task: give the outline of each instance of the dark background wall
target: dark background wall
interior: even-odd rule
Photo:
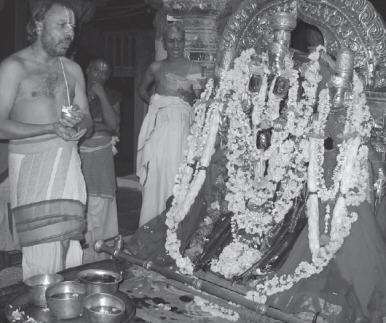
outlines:
[[[102,41],[104,33],[115,31],[125,31],[132,34],[134,40],[129,50],[131,58],[131,69],[126,75],[114,76],[110,82],[110,86],[122,93],[121,126],[121,141],[118,147],[120,152],[116,158],[118,175],[124,175],[135,172],[135,162],[136,142],[142,120],[146,112],[146,107],[138,98],[137,89],[146,68],[154,58],[154,35],[153,20],[156,12],[145,4],[145,0],[94,0],[90,3],[98,3],[92,20],[83,25],[78,31],[78,36],[75,42],[76,52],[75,59],[84,69],[91,58],[106,57],[106,51]],[[14,52],[26,46],[25,31],[25,26],[28,20],[29,12],[28,2],[36,0],[0,0],[0,61]],[[386,0],[370,0],[381,16],[386,17]],[[230,0],[230,7],[228,15],[236,9],[241,0]],[[219,23],[224,24],[228,16],[226,14]]]
[[[0,59],[4,58],[14,51],[15,45],[14,41],[15,39],[13,36],[15,33],[14,18],[15,20],[15,1],[5,0],[4,2],[0,2],[0,9],[3,8],[0,12],[0,43],[1,41],[0,50]]]

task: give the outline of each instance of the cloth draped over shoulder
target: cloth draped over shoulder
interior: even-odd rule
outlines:
[[[9,173],[11,197],[11,207],[21,247],[67,239],[78,240],[82,238],[85,227],[84,213],[86,200],[86,192],[84,180],[81,170],[79,155],[77,151],[77,142],[65,141],[57,136],[46,135],[27,139],[11,141],[9,147]]]
[[[186,139],[189,133],[190,126],[193,116],[193,109],[189,104],[182,99],[176,96],[167,96],[156,94],[151,97],[148,112],[142,124],[138,140],[137,161],[137,174],[143,187],[143,199],[139,226],[144,224],[162,212],[165,208],[166,200],[172,195],[172,191],[177,173],[184,156],[184,152],[186,144]]]
[[[193,87],[200,86],[200,81],[202,77],[201,73],[197,73],[189,74],[189,72],[186,76],[182,76],[174,73],[167,73],[165,74],[165,78],[167,81],[168,87],[173,90],[183,89],[184,90],[190,90],[192,86]]]

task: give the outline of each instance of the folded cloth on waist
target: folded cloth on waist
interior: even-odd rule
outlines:
[[[93,196],[107,198],[112,198],[115,196],[116,188],[116,183],[112,145],[111,141],[113,136],[109,135],[103,136],[99,135],[86,140],[80,147],[80,155],[82,163],[82,169],[86,184],[88,194]]]
[[[27,139],[11,141],[9,147],[9,173],[11,197],[11,207],[16,226],[16,230],[22,247],[43,243],[68,239],[82,239],[85,228],[85,219],[84,215],[86,200],[86,191],[84,179],[81,170],[80,159],[77,150],[77,142],[65,141],[56,136],[46,135]]]
[[[148,111],[143,121],[138,139],[137,158],[137,174],[139,177],[142,184],[144,183],[146,176],[149,158],[154,155],[153,147],[149,143],[153,137],[155,131],[165,127],[167,132],[172,128],[186,127],[188,130],[194,117],[194,112],[191,106],[184,100],[177,96],[169,96],[154,94],[150,99]],[[155,142],[159,140],[159,138],[155,138]],[[173,145],[170,141],[168,144]]]

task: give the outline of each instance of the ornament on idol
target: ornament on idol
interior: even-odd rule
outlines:
[[[309,195],[307,203],[308,209],[309,234],[310,248],[315,261],[321,246],[327,245],[330,241],[336,239],[336,233],[339,229],[347,204],[345,195],[347,188],[342,183],[346,174],[350,168],[354,167],[353,160],[349,155],[359,148],[360,140],[354,140],[346,139],[338,146],[339,152],[336,158],[337,163],[333,171],[332,184],[328,189],[324,180],[323,169],[325,151],[332,149],[334,139],[338,138],[338,134],[334,136],[337,138],[326,137],[323,141],[310,138],[310,161],[308,173],[308,188],[310,192],[316,192]],[[353,81],[354,54],[346,48],[342,48],[337,55],[335,71],[330,80],[329,85],[329,94],[333,94],[331,105],[329,105],[329,95],[325,96],[320,93],[318,110],[319,114],[319,119],[314,129],[322,135],[326,132],[327,126],[337,118],[333,115],[331,119],[327,116],[336,113],[342,113],[347,121],[342,133],[347,136],[349,129],[348,125],[351,124],[350,118],[352,117],[352,104],[349,106],[345,100],[345,96],[348,90],[352,92]],[[327,203],[325,207],[324,226],[323,233],[319,236],[319,221],[318,198]],[[332,211],[330,205],[331,201],[336,201]]]
[[[341,48],[337,54],[335,72],[332,76],[330,80],[329,85],[330,97],[332,98],[332,102],[330,112],[332,114],[344,114],[348,105],[352,99],[352,93],[351,95],[352,87],[353,74],[354,62],[354,55],[352,51],[346,48]],[[324,142],[324,146],[326,150],[330,150],[334,148],[334,140],[329,135]]]
[[[350,49],[346,48],[341,48],[337,54],[335,73],[331,78],[329,85],[330,85],[330,88],[332,100],[332,110],[336,109],[340,109],[344,108],[345,104],[345,98],[348,98],[348,93],[352,88],[353,71],[354,63],[354,53]],[[335,111],[330,111],[333,113]]]
[[[297,18],[296,13],[286,12],[280,12],[275,14],[274,14],[271,20],[271,26],[273,30],[274,37],[274,41],[283,45],[288,48],[290,44],[291,38],[291,33],[295,28],[297,24]]]
[[[265,73],[264,69],[262,65],[263,61],[263,59],[259,59],[261,58],[255,54],[251,55],[250,69],[251,75],[250,80],[248,86],[249,91],[255,93],[259,92],[260,91],[263,80],[264,73]]]
[[[274,14],[271,20],[271,24],[273,31],[273,41],[270,46],[271,60],[272,65],[271,66],[274,72],[280,75],[280,71],[284,68],[284,57],[288,54],[291,38],[291,32],[295,29],[297,22],[297,18],[296,14],[292,13],[284,12]]]
[[[324,156],[325,151],[322,140],[328,116],[331,108],[328,89],[322,90],[319,95],[318,118],[313,121],[312,130],[308,139],[309,155],[309,161],[307,177],[308,196],[307,201],[308,233],[309,246],[312,256],[312,262],[301,262],[292,273],[269,277],[265,280],[256,280],[256,291],[247,293],[247,297],[257,302],[265,302],[269,296],[289,289],[301,280],[319,273],[326,267],[343,245],[345,238],[349,236],[352,225],[358,218],[358,213],[350,210],[349,206],[358,206],[367,199],[369,175],[368,170],[368,146],[363,144],[369,136],[372,122],[369,108],[368,108],[362,82],[354,72],[353,79],[352,99],[348,104],[344,101],[346,111],[345,123],[343,133],[343,140],[336,158],[337,165],[333,171],[332,179],[333,183],[330,188],[326,187],[323,174]],[[324,230],[319,230],[320,219],[319,214],[319,201],[329,203],[326,213]],[[338,65],[347,67],[351,61],[350,56],[338,55]],[[342,69],[338,69],[336,75],[342,76]],[[344,68],[345,76],[350,75],[349,70]],[[339,86],[344,83],[335,83]]]

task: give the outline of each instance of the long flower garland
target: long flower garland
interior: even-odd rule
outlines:
[[[264,302],[267,296],[290,288],[297,282],[314,274],[321,272],[342,245],[345,237],[349,235],[352,222],[356,221],[357,213],[347,213],[347,206],[361,203],[366,195],[364,184],[367,175],[367,148],[360,145],[362,139],[369,134],[370,116],[360,80],[355,75],[353,98],[352,103],[347,113],[347,120],[344,133],[346,138],[340,152],[346,162],[343,166],[338,166],[335,172],[334,183],[340,178],[339,193],[331,221],[331,237],[328,243],[321,246],[319,239],[319,227],[315,226],[319,219],[319,214],[314,199],[323,196],[323,186],[317,185],[316,178],[321,178],[322,170],[320,140],[311,137],[309,141],[300,140],[292,150],[286,146],[287,154],[295,156],[290,162],[293,170],[282,174],[278,172],[272,172],[285,188],[280,191],[276,202],[282,200],[282,215],[288,207],[288,202],[299,193],[298,188],[302,186],[305,179],[298,174],[305,174],[303,167],[309,152],[311,157],[308,172],[308,186],[314,185],[318,195],[313,194],[307,202],[309,215],[310,237],[310,246],[313,256],[313,263],[301,262],[292,275],[276,276],[261,284],[256,282],[256,290],[248,293],[248,297],[259,302]],[[167,215],[167,241],[165,246],[172,258],[176,260],[177,265],[183,273],[193,274],[193,265],[188,257],[182,257],[179,250],[181,244],[176,235],[178,225],[187,214],[205,178],[205,170],[214,151],[214,145],[220,121],[220,114],[223,110],[236,111],[236,105],[240,103],[240,98],[233,95],[246,90],[249,59],[253,52],[250,50],[243,53],[235,63],[235,68],[225,74],[213,100],[196,114],[197,124],[191,138],[193,144],[187,155],[187,162],[181,169],[175,189],[176,193],[173,205]],[[311,78],[312,68],[316,68],[316,62],[310,70],[308,88],[304,89],[305,95],[301,103],[288,99],[287,125],[285,130],[295,136],[301,137],[300,129],[311,130],[307,120],[312,114],[312,100],[306,100],[307,94],[316,91],[317,80]],[[320,96],[319,119],[311,126],[315,133],[324,129],[322,113],[327,117],[328,102],[326,92],[322,92],[326,97]],[[248,252],[244,245],[239,245],[240,241],[233,240],[234,249],[228,248],[223,255],[231,253],[237,249]],[[256,160],[259,156],[254,149],[253,142],[247,140],[250,150],[243,150]],[[361,184],[345,175],[351,170],[361,174]],[[264,111],[262,110],[252,115],[254,126],[263,119]],[[241,176],[240,171],[251,170],[253,165],[242,163],[234,174]],[[275,190],[274,185],[268,181],[260,183],[262,190]],[[250,191],[240,192],[238,184],[228,187],[239,191],[239,197],[245,198]],[[250,138],[253,132],[239,125],[243,130],[242,138]],[[262,102],[262,95],[256,95],[253,103]],[[233,141],[228,141],[228,149],[239,140],[235,136]],[[274,160],[270,151],[266,156],[266,160]],[[225,273],[230,277],[242,269],[235,269],[235,272]],[[277,203],[271,210],[280,210],[280,203]],[[224,268],[220,259],[217,263],[217,267]],[[232,131],[235,125],[231,123],[229,131]],[[257,252],[251,258],[255,259],[259,257]],[[248,262],[239,265],[244,269]],[[298,120],[301,115],[307,116],[302,120]],[[301,171],[296,171],[296,167],[300,167]],[[318,212],[316,217],[312,211]],[[265,219],[259,219],[263,224]],[[193,161],[197,165],[192,167]],[[352,134],[361,134],[356,137]],[[234,120],[235,115],[229,119]],[[265,203],[261,200],[260,205]],[[200,146],[200,141],[204,143]]]
[[[186,153],[185,161],[180,168],[173,190],[174,199],[171,207],[167,213],[165,222],[167,226],[165,248],[168,253],[176,262],[177,266],[182,273],[192,275],[194,267],[192,261],[187,257],[183,257],[180,252],[181,241],[178,239],[177,232],[179,223],[183,220],[188,213],[205,180],[207,167],[215,150],[215,144],[220,122],[220,115],[223,108],[223,104],[219,99],[222,93],[218,90],[214,98],[211,102],[210,98],[213,92],[213,81],[209,81],[200,101],[194,106],[195,110],[195,118],[188,140],[188,149]],[[208,108],[208,101],[210,103]]]
[[[362,83],[356,74],[354,76],[353,99],[348,109],[344,131],[344,140],[339,154],[337,167],[333,177],[333,187],[339,186],[339,196],[335,195],[336,201],[331,222],[330,241],[322,247],[319,240],[319,221],[318,200],[316,194],[311,194],[307,202],[308,206],[310,249],[312,253],[312,262],[301,262],[292,274],[273,277],[255,285],[256,290],[248,293],[247,297],[257,302],[264,303],[268,296],[289,289],[300,280],[321,272],[334,256],[344,243],[344,239],[350,234],[351,225],[357,220],[358,214],[354,212],[349,213],[347,207],[351,205],[358,205],[365,201],[367,189],[366,184],[369,176],[367,167],[368,151],[367,147],[361,144],[365,138],[369,137],[371,128],[370,122],[371,116],[365,101]],[[322,172],[322,160],[319,155],[321,140],[316,136],[310,136],[310,162],[308,174],[308,182],[309,190],[315,189],[318,195],[324,196],[317,182]],[[328,103],[328,94],[322,92],[320,96],[319,118],[314,124],[313,130],[320,132],[325,127]],[[360,174],[360,176],[352,177],[351,173]]]
[[[229,178],[227,183],[228,191],[226,199],[229,203],[228,209],[233,212],[232,222],[233,242],[223,250],[218,259],[212,261],[211,271],[222,273],[226,278],[242,273],[260,258],[261,253],[251,251],[258,251],[264,237],[276,224],[280,223],[293,205],[293,200],[300,194],[306,179],[306,162],[308,162],[308,152],[306,140],[303,138],[308,128],[316,99],[317,85],[321,78],[319,74],[319,51],[315,54],[310,55],[311,62],[306,71],[303,86],[304,95],[301,101],[297,104],[298,88],[298,73],[293,67],[293,63],[289,56],[285,57],[285,67],[281,75],[289,79],[290,85],[286,109],[284,117],[289,120],[284,128],[272,131],[271,146],[265,151],[256,149],[255,140],[255,133],[238,100],[241,94],[235,92],[229,99],[225,113],[231,123],[228,131],[227,164]],[[254,128],[259,126],[256,120],[272,124],[278,116],[276,113],[281,100],[274,96],[273,91],[275,78],[268,90],[265,84],[268,75],[264,74],[260,93],[256,94],[257,99],[253,108],[252,119]],[[236,233],[240,230],[253,236],[253,241],[243,241],[242,237]],[[256,170],[256,165],[264,165],[268,161],[267,175],[263,176],[261,170]],[[263,58],[263,66],[260,70],[269,73],[268,67],[264,65],[265,61]],[[266,94],[261,95],[261,91],[268,91],[268,102],[264,101]],[[247,254],[251,257],[243,257],[243,253]],[[277,190],[279,181],[281,190]],[[290,133],[294,139],[289,139]],[[275,118],[270,115],[272,111]],[[299,131],[299,126],[304,132]]]

